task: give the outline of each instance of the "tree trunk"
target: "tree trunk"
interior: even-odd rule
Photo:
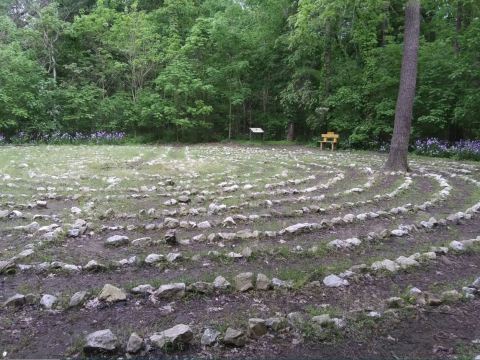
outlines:
[[[454,47],[454,51],[457,56],[460,52],[460,50],[459,37],[462,29],[463,13],[463,6],[462,1],[458,1],[457,8],[456,22],[455,31]]]
[[[57,82],[57,75],[56,64],[56,60],[54,56],[52,56],[51,58],[52,66],[52,70],[53,78],[55,85]]]
[[[323,99],[327,99],[330,94],[331,69],[332,51],[332,45],[331,38],[333,37],[330,24],[331,23],[327,22],[326,27],[326,44],[324,50],[323,58],[324,74],[324,90]]]
[[[230,100],[229,105],[229,116],[228,133],[228,137],[229,141],[231,140],[232,132],[232,103]]]
[[[263,90],[262,103],[263,113],[266,114],[267,112],[268,94],[268,88],[264,88]]]
[[[399,91],[396,105],[393,136],[391,142],[390,153],[384,168],[389,170],[402,171],[409,171],[407,157],[413,111],[413,106],[415,94],[417,71],[420,24],[420,5],[419,0],[409,0],[406,6],[405,17],[404,49],[402,62]]]
[[[290,122],[288,126],[287,137],[287,141],[293,141],[294,139],[295,134],[294,129],[294,123],[292,122]]]
[[[383,6],[384,8],[384,17],[381,28],[381,47],[385,47],[386,45],[386,40],[388,29],[388,16],[389,6],[389,2],[385,2]]]

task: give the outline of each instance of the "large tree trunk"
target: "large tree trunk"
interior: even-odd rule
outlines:
[[[405,16],[404,50],[403,55],[399,91],[396,105],[394,127],[389,156],[385,166],[387,170],[404,171],[409,171],[407,157],[413,111],[413,106],[415,94],[417,71],[420,24],[420,5],[419,0],[409,0],[406,5]]]
[[[287,141],[293,141],[295,137],[294,123],[292,122],[291,121],[288,125],[287,136]]]

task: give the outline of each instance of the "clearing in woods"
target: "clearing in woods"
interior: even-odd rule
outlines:
[[[480,167],[476,164],[434,159],[415,158],[411,161],[412,173],[385,173],[382,169],[386,156],[372,153],[350,152],[321,152],[317,149],[203,145],[195,146],[69,146],[1,147],[0,152],[0,303],[0,353],[11,358],[83,357],[88,334],[109,328],[112,333],[97,333],[97,345],[86,349],[93,353],[101,348],[116,357],[125,355],[130,334],[136,332],[141,339],[130,339],[129,352],[153,357],[168,356],[255,358],[372,358],[411,357],[438,358],[455,356],[468,359],[480,352],[480,245]],[[169,335],[156,334],[180,324]]]

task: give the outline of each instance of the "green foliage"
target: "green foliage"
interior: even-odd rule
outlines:
[[[30,53],[22,49],[20,44],[16,41],[8,42],[16,36],[10,22],[2,17],[0,24],[4,30],[7,29],[0,45],[0,84],[0,132],[10,136],[19,129],[30,130],[40,130],[45,127],[44,118],[45,106],[41,95],[45,93],[45,89],[48,85],[48,81],[44,78],[44,71],[32,57]]]
[[[340,133],[342,147],[375,148],[389,141],[393,126],[403,44],[403,0],[304,0],[296,2],[285,0],[164,0],[160,1],[132,0],[55,0],[46,2],[25,2],[24,16],[13,11],[14,1],[4,1],[0,8],[0,132],[8,137],[18,132],[41,134],[64,132],[126,131],[138,139],[144,136],[151,140],[178,141],[205,141],[226,139],[248,139],[248,127],[263,127],[266,131],[265,140],[280,140],[285,138],[287,127],[293,123],[297,140],[310,141],[326,130]],[[417,93],[414,110],[413,139],[434,137],[451,140],[480,137],[479,55],[480,51],[480,3],[470,0],[422,1],[422,26]]]

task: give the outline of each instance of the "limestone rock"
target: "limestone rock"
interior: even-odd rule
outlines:
[[[271,282],[272,286],[275,288],[284,288],[289,289],[293,287],[293,282],[291,281],[285,281],[277,278],[273,278]]]
[[[409,290],[409,294],[416,304],[422,306],[426,305],[426,298],[424,293],[419,289],[415,287]]]
[[[293,234],[302,232],[307,231],[313,228],[316,224],[304,223],[299,223],[285,228],[285,232],[290,233],[288,234]]]
[[[365,221],[367,219],[368,215],[366,214],[358,214],[356,217],[357,220],[361,221]]]
[[[243,331],[235,329],[234,329],[230,327],[226,330],[223,341],[225,344],[239,347],[243,347],[246,343],[246,337]]]
[[[398,297],[391,297],[387,299],[387,306],[390,308],[400,308],[404,306],[404,302],[402,298]]]
[[[91,333],[86,336],[86,344],[84,347],[84,351],[88,353],[89,352],[110,352],[115,351],[118,345],[116,336],[108,329],[104,329],[106,330],[101,330]]]
[[[182,195],[178,197],[178,201],[181,203],[189,203],[191,200],[188,196],[184,195]]]
[[[243,258],[243,255],[238,253],[232,252],[230,252],[225,256],[235,259]]]
[[[256,318],[253,318],[249,319],[249,335],[252,337],[257,338],[262,336],[266,334],[267,332],[267,328],[266,323],[264,319]]]
[[[349,284],[349,282],[348,281],[337,276],[337,275],[332,274],[327,276],[326,276],[323,281],[324,285],[328,287],[339,287],[348,286]]]
[[[435,260],[437,257],[435,252],[431,251],[427,252],[421,253],[420,260]]]
[[[131,244],[134,246],[138,246],[140,247],[147,246],[151,245],[152,241],[151,237],[144,237],[140,238],[137,239],[133,240],[132,240]]]
[[[199,281],[194,283],[190,284],[187,289],[188,291],[193,292],[204,294],[208,294],[212,293],[214,289],[214,285],[212,283],[204,282]]]
[[[458,241],[454,241],[450,242],[449,246],[452,250],[459,251],[463,251],[465,250],[465,246],[462,242]]]
[[[436,255],[446,255],[448,253],[449,249],[448,247],[431,247],[431,251],[436,253]]]
[[[58,298],[52,295],[46,294],[44,294],[41,299],[40,301],[40,305],[44,308],[48,310],[52,309],[53,306],[58,302]]]
[[[38,302],[39,300],[39,296],[35,294],[31,293],[29,293],[25,295],[26,304],[31,305],[32,305]]]
[[[3,260],[1,261],[0,262],[0,274],[7,274],[15,271],[15,264],[13,260]]]
[[[361,240],[357,238],[348,238],[350,239],[342,240],[339,239],[331,241],[327,244],[328,247],[342,249],[342,248],[346,248],[355,247],[361,245]]]
[[[110,246],[120,246],[125,245],[129,243],[129,239],[127,236],[119,235],[113,235],[106,239],[105,245]]]
[[[88,228],[88,225],[86,221],[82,219],[77,219],[73,225],[72,225],[70,230],[67,232],[67,236],[72,237],[74,238],[79,236],[85,234]]]
[[[174,253],[171,253],[167,254],[166,259],[169,263],[173,263],[181,259],[182,259],[182,254],[178,252]]]
[[[391,231],[391,235],[394,236],[401,237],[408,234],[408,231],[399,229],[394,229],[396,230]]]
[[[168,300],[184,298],[186,287],[185,283],[172,283],[170,284],[161,285],[154,293],[154,296],[159,299],[166,299]]]
[[[386,260],[374,262],[371,266],[372,271],[379,271],[383,270],[388,271],[393,273],[398,271],[400,266],[396,263],[388,259],[384,259]]]
[[[221,276],[217,276],[214,280],[214,287],[215,289],[224,290],[230,287],[231,285],[225,278]]]
[[[256,289],[261,290],[266,290],[270,289],[272,285],[270,279],[265,275],[260,273],[257,275],[256,282]]]
[[[165,201],[163,204],[167,206],[172,206],[176,204],[177,204],[177,200],[175,199],[172,199]]]
[[[4,307],[20,307],[26,304],[26,298],[24,295],[20,294],[15,294],[7,299],[3,304]]]
[[[42,200],[37,200],[36,202],[36,206],[40,208],[47,208],[47,202]]]
[[[24,217],[23,213],[17,210],[14,210],[8,213],[8,218],[14,219],[15,218],[22,218]]]
[[[242,273],[238,274],[235,278],[235,286],[237,291],[244,292],[249,290],[253,288],[253,273],[249,272],[245,272],[247,273]]]
[[[232,241],[233,240],[236,238],[236,233],[225,233],[221,232],[223,233],[218,233],[219,238],[222,240]]]
[[[222,334],[218,331],[213,329],[207,328],[204,332],[201,338],[201,345],[206,346],[212,346],[217,342],[219,337]]]
[[[297,328],[303,324],[305,320],[304,319],[303,314],[299,312],[292,312],[288,314],[287,315],[287,319],[289,324],[292,326]]]
[[[72,295],[69,302],[69,307],[75,307],[80,306],[85,302],[87,295],[87,291],[79,291]]]
[[[32,255],[33,255],[34,252],[33,249],[26,249],[19,253],[16,257],[18,259],[24,259]]]
[[[197,224],[197,228],[202,229],[206,229],[211,228],[211,224],[207,221],[202,221],[204,222],[201,222]]]
[[[126,300],[126,294],[124,290],[116,287],[110,284],[106,284],[98,296],[98,299],[101,300],[111,303],[113,302],[124,301]]]
[[[381,314],[379,312],[373,311],[371,311],[367,313],[367,316],[373,318],[381,318]]]
[[[355,247],[361,245],[362,241],[359,239],[355,237],[356,238],[351,238],[344,240],[348,248],[349,247]]]
[[[346,326],[345,320],[344,319],[336,318],[331,318],[329,314],[321,314],[323,315],[314,316],[312,319],[313,322],[323,327],[333,326],[340,329]]]
[[[224,219],[222,223],[225,226],[235,226],[236,224],[236,223],[232,217],[228,217]]]
[[[133,354],[137,353],[141,350],[142,350],[144,346],[144,342],[142,338],[137,334],[135,332],[130,335],[127,345],[126,349],[128,353]]]
[[[177,245],[176,231],[172,229],[171,229],[167,231],[165,235],[165,241],[168,245],[172,245],[173,246]]]
[[[409,257],[401,256],[400,257],[395,260],[395,261],[402,269],[406,269],[410,267],[419,266],[420,264],[415,260]]]
[[[182,324],[180,324],[159,333],[154,334],[149,338],[153,345],[161,349],[168,347],[169,349],[176,348],[180,346],[188,344],[192,341],[193,337],[193,333],[189,326]]]
[[[94,260],[90,260],[84,267],[85,270],[90,271],[101,271],[106,270],[106,266],[98,263],[98,262]]]
[[[83,211],[80,208],[76,207],[72,207],[71,209],[71,213],[75,215],[77,215],[81,213]]]
[[[345,327],[346,325],[346,321],[344,319],[338,318],[332,318],[332,323],[337,329],[341,329]]]
[[[131,293],[136,294],[140,294],[144,295],[153,293],[155,290],[155,288],[149,284],[142,284],[144,285],[139,285],[131,289]]]
[[[267,327],[268,328],[274,331],[278,331],[283,329],[287,326],[287,322],[285,318],[281,317],[274,317],[266,319],[265,324]]]
[[[154,264],[160,262],[162,259],[163,261],[164,256],[160,254],[149,254],[144,260],[146,264]]]
[[[61,269],[68,272],[79,272],[81,271],[81,267],[76,265],[70,264],[62,264]]]
[[[137,260],[137,258],[136,256],[132,256],[127,259],[123,259],[118,261],[118,264],[122,266],[130,265],[134,264]]]
[[[425,293],[426,299],[427,304],[431,306],[438,306],[442,304],[442,300],[440,298],[433,294],[429,293]]]
[[[455,302],[461,299],[462,299],[462,294],[460,293],[456,290],[449,290],[451,291],[446,291],[442,292],[441,297],[441,301],[444,302]]]

